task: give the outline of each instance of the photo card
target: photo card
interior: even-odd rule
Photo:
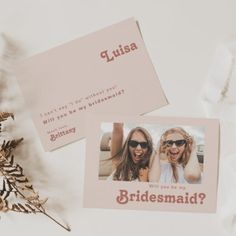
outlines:
[[[86,162],[84,192],[84,207],[147,210],[172,211],[199,212],[215,212],[217,201],[218,170],[219,154],[219,121],[215,119],[183,118],[147,116],[138,117],[114,115],[87,114],[86,151]]]

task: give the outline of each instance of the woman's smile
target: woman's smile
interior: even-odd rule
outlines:
[[[180,151],[176,150],[169,150],[170,155],[171,159],[176,160],[180,159],[179,158]]]
[[[129,146],[129,151],[131,155],[131,157],[134,163],[138,163],[144,156],[147,152],[148,149],[146,148],[142,148],[140,144],[139,144],[135,147],[133,147]],[[133,140],[140,143],[144,142],[148,142],[147,141],[145,137],[142,132],[137,131],[135,132],[134,132],[131,138],[131,140]]]
[[[168,147],[168,149],[167,150],[171,160],[175,161],[176,162],[180,159],[185,149],[185,145],[180,146],[176,146],[176,143],[173,143],[172,146]],[[181,134],[177,133],[173,133],[168,135],[167,134],[166,140],[173,140],[171,141],[183,140],[184,138]]]
[[[135,150],[134,151],[132,157],[134,158],[132,158],[135,163],[139,162],[142,158],[143,156],[143,151]]]

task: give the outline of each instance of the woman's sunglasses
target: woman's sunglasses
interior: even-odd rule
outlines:
[[[182,145],[186,144],[186,140],[182,139],[184,140],[174,140],[176,141],[170,140],[164,141],[163,144],[168,146],[172,146],[174,143],[177,147],[184,146]]]
[[[148,143],[146,142],[140,142],[133,140],[129,140],[128,145],[132,147],[132,148],[136,148],[139,144],[143,150],[144,149],[148,148]]]

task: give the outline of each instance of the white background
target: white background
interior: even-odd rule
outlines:
[[[24,50],[24,55],[29,56],[61,44],[127,18],[133,16],[139,21],[144,40],[160,79],[162,85],[170,104],[162,109],[152,112],[151,115],[205,117],[205,113],[200,100],[200,93],[204,83],[208,69],[218,44],[236,35],[236,0],[149,0],[144,1],[134,0],[45,0],[0,0],[0,30],[15,39]],[[84,209],[82,206],[85,157],[85,140],[68,145],[51,153],[44,153],[40,145],[42,155],[41,162],[56,176],[52,178],[49,174],[48,180],[53,188],[47,188],[46,194],[53,197],[49,200],[65,207],[60,210],[59,218],[66,219],[73,231],[69,234],[45,217],[37,215],[20,215],[16,213],[1,214],[0,227],[1,235],[6,234],[10,236],[15,234],[26,235],[73,235],[134,235],[138,236],[145,235],[161,235],[166,236],[179,235],[186,236],[213,235],[217,236],[228,235],[222,226],[220,214],[202,214],[116,210],[96,209]]]

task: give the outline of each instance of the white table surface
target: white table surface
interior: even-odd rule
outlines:
[[[139,22],[145,42],[160,79],[162,85],[170,104],[162,109],[150,113],[151,115],[174,116],[206,117],[200,99],[200,93],[205,80],[208,69],[218,44],[236,35],[236,0],[148,0],[144,1],[130,0],[49,0],[0,0],[0,30],[15,39],[24,48],[25,56],[30,56],[122,20],[129,17],[134,16]],[[47,188],[48,194],[54,196],[53,200],[66,208],[60,210],[60,217],[68,221],[72,229],[70,234],[65,231],[46,218],[40,215],[31,216],[12,213],[1,214],[0,227],[0,234],[15,235],[19,233],[26,236],[30,235],[96,235],[101,236],[114,235],[162,235],[167,236],[178,235],[187,236],[212,235],[217,236],[228,235],[221,224],[219,213],[213,214],[158,212],[97,209],[84,209],[82,205],[85,158],[85,139],[69,145],[50,153],[44,153],[42,149],[42,162],[49,167],[53,167],[54,181],[58,183],[53,189]]]

